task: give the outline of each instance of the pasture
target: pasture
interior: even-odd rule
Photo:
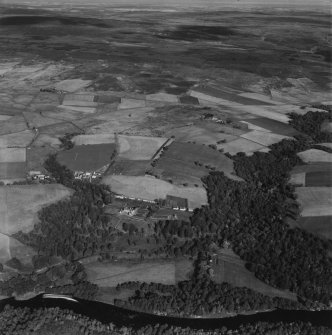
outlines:
[[[250,119],[250,123],[258,127],[261,127],[266,130],[273,133],[286,136],[293,136],[299,134],[299,132],[289,125],[282,122],[281,122],[267,118],[254,118]]]
[[[116,162],[112,164],[107,174],[117,174],[122,175],[137,176],[141,176],[145,175],[146,171],[150,169],[151,168],[150,161],[151,160],[116,160]]]
[[[226,174],[231,174],[233,171],[233,161],[227,157],[216,150],[211,148],[207,146],[190,143],[178,142],[174,141],[168,146],[166,151],[161,155],[166,159],[171,159],[175,160],[184,161],[190,163],[198,162],[205,166],[205,165],[209,165],[216,168],[217,170],[222,171]]]
[[[310,217],[315,216],[325,216],[332,215],[332,188],[328,187],[296,187],[296,193],[298,197],[297,201],[299,202],[301,210],[301,216],[305,217],[310,216]]]
[[[305,176],[305,186],[312,187],[324,187],[324,186],[328,187],[332,187],[332,169],[328,171],[307,172]]]
[[[100,133],[100,134],[93,135],[95,134],[85,135],[78,135],[72,138],[72,142],[76,145],[100,144],[115,143],[115,138],[114,133]]]
[[[21,162],[25,162],[26,160],[26,149],[24,148],[0,148],[0,163],[8,163]]]
[[[185,142],[195,142],[195,143],[208,145],[211,144],[215,144],[219,141],[224,141],[229,142],[237,138],[237,136],[230,134],[225,133],[221,133],[218,125],[214,123],[201,122],[200,124],[199,122],[195,124],[171,129],[164,134],[168,137],[174,136],[176,141]]]
[[[259,144],[263,146],[269,146],[271,145],[279,142],[283,139],[289,139],[289,137],[282,135],[277,134],[268,132],[264,132],[256,130],[253,130],[245,134],[241,135],[241,137],[248,140]]]
[[[23,244],[14,238],[8,236],[0,233],[0,263],[4,264],[6,262],[12,258],[17,258],[23,265],[28,266],[32,266],[32,258],[36,253],[32,248]]]
[[[24,131],[0,136],[0,148],[13,147],[27,147],[34,137],[34,133],[30,130],[26,130]]]
[[[189,187],[181,187],[173,185],[168,182],[148,176],[135,176],[113,175],[103,177],[103,183],[110,185],[113,192],[129,197],[154,201],[153,200],[162,198],[166,198],[166,195],[171,195],[188,199],[189,208],[196,208],[201,206],[207,204],[207,197],[205,188]]]
[[[23,112],[24,117],[26,121],[29,125],[29,127],[33,127],[38,128],[59,123],[59,120],[51,117],[47,117],[49,116],[44,114],[50,113],[52,112],[43,112],[43,115],[40,114],[36,112]]]
[[[212,266],[214,273],[213,280],[218,283],[226,282],[234,286],[239,287],[246,287],[253,290],[261,293],[268,296],[273,297],[279,297],[294,300],[296,300],[296,294],[290,292],[277,289],[272,287],[256,278],[254,274],[245,268],[245,262],[240,259],[232,250],[227,249],[223,249],[217,256],[216,261],[215,259]]]
[[[243,152],[247,154],[265,148],[263,145],[259,144],[243,138],[240,138],[224,144],[221,144],[217,146],[218,150],[222,148],[224,153],[229,153],[232,155],[234,155],[240,152]]]
[[[173,184],[180,185],[187,184],[191,186],[197,185],[202,186],[201,178],[209,173],[209,170],[202,166],[195,165],[193,162],[189,162],[181,160],[177,160],[163,156],[158,159],[156,166],[153,169],[153,174],[159,177],[164,180],[172,180]]]
[[[65,198],[72,194],[73,191],[59,184],[37,184],[35,185],[22,185],[4,186],[0,187],[0,232],[4,234],[11,235],[16,233],[20,230],[26,232],[32,229],[34,224],[37,222],[37,213],[42,207]]]
[[[130,281],[152,282],[166,284],[174,284],[179,281],[187,279],[187,275],[192,269],[192,263],[188,260],[184,259],[179,261],[175,260],[171,261],[154,260],[137,263],[124,262],[118,263],[105,263],[95,262],[84,265],[87,273],[87,279],[91,282],[96,284],[101,287],[114,287],[119,284]]]
[[[0,122],[0,135],[8,134],[13,133],[17,133],[23,131],[27,129],[27,125],[25,120],[23,116],[19,115],[15,116],[14,116],[4,121]]]
[[[26,163],[24,162],[1,162],[0,165],[0,179],[4,181],[8,180],[25,179],[26,175]]]
[[[178,101],[178,99],[176,95],[164,93],[160,92],[161,93],[150,94],[146,95],[146,100],[151,101],[159,101],[171,103],[177,103]]]
[[[128,98],[123,98],[122,97],[121,102],[118,106],[118,109],[130,109],[141,108],[146,106],[146,104],[145,100],[132,99]]]
[[[326,215],[328,216],[315,216],[299,217],[294,223],[294,225],[300,228],[320,237],[332,240],[332,216]]]
[[[131,136],[122,135],[118,135],[118,141],[119,145],[118,152],[119,158],[123,159],[136,160],[147,160],[151,159],[158,150],[167,140],[167,138],[155,137]]]
[[[90,85],[92,81],[88,80],[76,79],[67,79],[57,83],[54,85],[55,89],[70,92],[74,92],[84,88]]]
[[[95,171],[107,165],[111,162],[111,157],[115,149],[115,144],[110,143],[106,144],[82,145],[76,146],[70,150],[60,151],[57,156],[58,162],[73,171]]]

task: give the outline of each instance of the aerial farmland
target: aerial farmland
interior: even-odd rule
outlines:
[[[0,211],[0,296],[22,298],[47,292],[103,302],[127,309],[163,316],[194,318],[219,318],[277,310],[318,312],[331,309],[330,280],[332,276],[331,250],[332,212],[332,156],[330,70],[329,15],[323,13],[256,11],[219,11],[190,12],[153,9],[145,11],[108,7],[94,11],[92,6],[65,11],[54,3],[48,8],[0,5]]]

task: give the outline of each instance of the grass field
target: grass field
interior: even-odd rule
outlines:
[[[4,264],[7,261],[14,257],[20,260],[23,265],[32,265],[31,259],[36,253],[32,248],[25,245],[21,243],[15,239],[4,234],[0,233],[0,263]]]
[[[187,279],[187,275],[192,269],[192,264],[189,260],[183,259],[185,260],[171,261],[154,260],[143,262],[130,264],[130,261],[126,264],[120,263],[105,263],[95,262],[86,264],[85,268],[88,276],[88,280],[102,287],[113,287],[121,283],[129,281],[134,281],[151,282],[167,284],[174,284],[178,281],[181,281]]]
[[[146,106],[146,104],[145,100],[132,99],[126,98],[122,98],[121,101],[120,105],[119,103],[118,109],[128,109],[141,108]]]
[[[250,123],[263,128],[267,129],[267,130],[276,134],[288,136],[293,136],[297,134],[299,134],[299,132],[297,131],[289,125],[282,122],[281,122],[267,118],[252,118],[254,119],[250,119]]]
[[[146,100],[155,101],[159,101],[173,103],[177,103],[178,101],[178,99],[176,95],[164,93],[154,93],[156,94],[152,94],[146,95]]]
[[[111,161],[111,157],[115,149],[115,144],[110,143],[108,144],[82,145],[76,146],[72,149],[59,152],[57,158],[60,164],[62,164],[66,166],[73,171],[95,171],[110,163]]]
[[[316,216],[300,217],[294,222],[294,226],[298,227],[320,237],[332,240],[332,216],[327,215],[329,216]]]
[[[294,185],[301,186],[306,186],[306,173],[302,172],[303,173],[297,173],[291,174],[291,176],[289,182]]]
[[[27,232],[32,229],[33,226],[37,219],[37,212],[44,206],[62,199],[70,195],[72,191],[62,185],[56,184],[49,184],[43,185],[26,185],[4,186],[0,187],[0,233],[12,235],[20,230]]]
[[[325,216],[332,215],[332,188],[328,187],[296,187],[296,193],[298,197],[297,201],[300,203],[301,209],[301,216],[305,217],[310,216]]]
[[[103,134],[101,133],[97,135],[90,134],[92,135],[78,135],[72,138],[72,142],[76,145],[98,144],[115,143],[115,137],[113,133],[107,133]]]
[[[61,90],[69,92],[74,92],[86,87],[90,85],[91,81],[87,80],[77,79],[67,79],[57,83],[54,85],[57,90]]]
[[[189,163],[199,162],[205,165],[209,165],[216,168],[217,170],[222,171],[226,174],[230,175],[233,170],[233,161],[224,155],[217,151],[207,146],[194,144],[190,143],[178,142],[174,141],[168,146],[166,151],[162,157],[166,159],[178,160],[183,161]]]
[[[219,283],[226,282],[230,283],[232,285],[240,287],[247,287],[251,289],[272,297],[280,297],[289,299],[296,300],[296,295],[293,293],[287,291],[283,291],[272,287],[266,284],[255,277],[254,274],[245,268],[244,263],[239,257],[230,250],[224,250],[219,254],[218,254],[216,262],[213,262],[214,280]]]
[[[38,170],[42,171],[44,170],[43,166],[45,161],[50,154],[54,154],[58,151],[56,149],[50,146],[46,145],[44,146],[34,146],[29,149],[27,149],[27,153],[26,166],[27,170]]]
[[[20,179],[25,179],[26,175],[26,163],[24,162],[13,162],[5,163],[1,162],[0,165],[0,178],[1,180]]]
[[[148,169],[151,168],[150,161],[148,160],[117,160],[110,168],[108,171],[108,174],[116,174],[134,176],[143,176]]]
[[[26,130],[21,132],[10,134],[0,136],[0,146],[1,148],[6,147],[25,147],[31,142],[34,137],[34,133],[30,130]]]
[[[133,160],[147,160],[151,159],[158,150],[167,140],[167,138],[151,137],[134,136],[118,135],[118,141],[119,145],[118,152],[119,158]]]
[[[175,136],[175,141],[186,142],[194,142],[200,144],[206,144],[204,145],[215,144],[221,140],[225,140],[227,143],[237,138],[237,136],[231,134],[221,133],[219,128],[217,124],[213,123],[209,124],[203,122],[192,125],[182,127],[174,128],[166,132],[167,137]]]
[[[26,149],[24,148],[0,148],[0,163],[8,163],[21,162],[25,162],[26,160]]]
[[[193,162],[189,162],[181,160],[177,160],[162,156],[164,157],[159,158],[156,165],[153,169],[153,174],[158,176],[164,180],[172,180],[173,183],[177,185],[181,185],[185,183],[191,186],[197,185],[202,186],[201,178],[209,173],[209,170],[202,166],[195,165]]]
[[[225,153],[229,152],[232,156],[233,155],[237,154],[239,152],[250,153],[265,148],[264,146],[254,142],[248,140],[243,138],[240,138],[225,144],[221,144],[216,147],[219,149],[223,149],[224,154]]]
[[[301,158],[303,162],[310,163],[322,162],[325,163],[332,163],[332,154],[321,150],[315,149],[311,149],[298,153],[298,156]]]
[[[47,115],[45,116],[38,113],[34,112],[23,112],[24,117],[26,121],[29,125],[29,127],[33,127],[38,128],[46,126],[61,122],[59,120],[47,117]]]
[[[194,187],[180,187],[173,185],[168,182],[148,176],[137,177],[137,176],[110,175],[103,178],[103,182],[111,187],[112,191],[116,193],[131,197],[148,200],[153,200],[166,197],[166,195],[170,195],[187,198],[190,208],[195,208],[207,203],[207,197],[205,189]]]
[[[54,148],[60,148],[58,147],[62,144],[61,143],[58,137],[45,134],[39,134],[33,143],[33,147],[39,147],[50,146]],[[30,150],[32,149],[27,149]]]
[[[0,122],[0,135],[15,133],[23,131],[27,129],[27,125],[25,120],[23,116],[19,115],[15,116],[14,116],[9,119],[5,121]]]
[[[253,130],[249,132],[240,136],[245,139],[246,139],[264,146],[268,146],[279,142],[283,139],[287,138],[288,139],[289,137],[282,135],[271,133],[262,132],[257,130]]]

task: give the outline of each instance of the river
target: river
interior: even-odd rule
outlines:
[[[195,329],[201,329],[208,330],[220,328],[224,326],[230,329],[235,329],[241,324],[255,323],[259,321],[276,322],[289,322],[300,321],[309,322],[315,325],[328,327],[332,329],[332,311],[317,311],[277,310],[247,315],[239,315],[232,317],[213,319],[197,318],[195,319],[160,316],[127,310],[119,307],[99,302],[76,299],[78,302],[71,301],[65,299],[43,298],[42,294],[31,299],[18,301],[13,298],[11,298],[0,301],[0,311],[7,304],[17,307],[39,308],[44,307],[58,307],[62,309],[68,309],[96,320],[106,323],[113,323],[119,326],[131,326],[135,328],[141,327],[148,324],[153,325],[166,323],[173,326],[188,327]]]

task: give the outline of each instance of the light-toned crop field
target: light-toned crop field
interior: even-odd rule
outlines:
[[[327,216],[332,215],[332,187],[296,187],[296,193],[298,197],[297,201],[299,202],[301,210],[301,216],[305,217],[310,216]]]
[[[192,263],[188,260],[181,260],[179,261],[151,261],[131,264],[128,262],[127,264],[105,263],[95,262],[86,264],[85,268],[88,276],[88,280],[102,287],[114,287],[118,284],[130,281],[134,281],[151,282],[167,284],[174,284],[178,281],[187,279],[186,274],[192,270]]]
[[[62,106],[66,106],[71,107],[71,106],[84,107],[97,107],[98,105],[98,103],[91,101],[93,102],[82,100],[74,100],[64,99],[62,105]]]
[[[289,139],[290,137],[282,135],[271,133],[262,132],[257,130],[253,130],[245,134],[241,135],[241,137],[264,146],[268,146],[279,142],[283,139]]]
[[[12,235],[20,230],[26,232],[32,229],[37,219],[37,213],[42,207],[65,198],[72,194],[73,191],[59,184],[50,184],[40,185],[24,185],[4,186],[0,187],[0,233]]]
[[[0,163],[4,163],[21,162],[25,162],[26,160],[26,149],[24,148],[0,148]]]
[[[278,105],[282,104],[281,102],[274,100],[269,96],[257,93],[254,93],[246,92],[244,93],[240,93],[239,96],[249,98],[255,100],[256,100],[267,103],[268,104]]]
[[[256,125],[246,121],[239,121],[242,123],[248,126],[248,129],[253,131],[257,131],[270,133],[271,131],[267,129]]]
[[[224,153],[231,153],[229,154],[234,155],[239,152],[250,153],[265,148],[264,146],[254,142],[248,140],[243,138],[240,138],[235,140],[228,143],[218,145],[217,148],[219,149],[223,149]]]
[[[151,159],[158,150],[167,140],[167,138],[135,136],[118,135],[118,140],[119,146],[118,151],[119,157],[123,159],[136,160],[147,160]]]
[[[34,137],[34,132],[30,130],[26,130],[24,131],[0,136],[0,148],[13,147],[26,147],[31,142]]]
[[[315,149],[311,149],[298,153],[298,156],[306,163],[314,163],[319,162],[332,163],[332,154],[321,150]]]
[[[87,135],[78,135],[72,138],[72,142],[76,145],[98,144],[109,143],[115,143],[115,137],[113,133],[103,133],[105,134],[100,133],[100,134],[93,135],[95,134]]]
[[[178,99],[176,95],[164,93],[160,92],[162,93],[158,93],[146,95],[146,100],[153,101],[159,101],[173,103],[177,103],[178,101]]]
[[[84,107],[72,107],[74,108],[61,106],[56,110],[43,112],[44,117],[45,116],[55,121],[53,122],[69,121],[73,121],[78,120],[84,117],[88,114],[92,114],[96,111],[95,110],[94,108]]]
[[[65,80],[64,80],[55,84],[55,88],[58,90],[61,90],[69,92],[74,92],[86,87],[90,85],[91,81],[90,80],[74,79],[67,79]]]
[[[186,198],[188,199],[189,208],[195,208],[207,204],[207,196],[205,188],[175,186],[168,182],[148,176],[134,176],[114,175],[110,175],[103,178],[103,182],[111,187],[112,191],[116,193],[135,198],[149,200],[153,200],[161,198],[166,198],[166,195],[171,195]]]

